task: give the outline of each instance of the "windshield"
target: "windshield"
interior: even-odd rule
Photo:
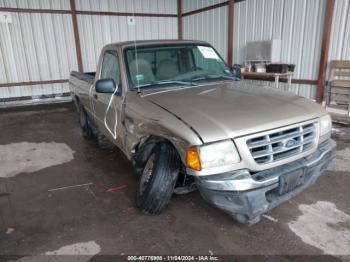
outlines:
[[[131,82],[132,88],[137,88],[156,87],[162,85],[167,85],[171,84],[175,85],[194,84],[199,81],[212,81],[216,79],[233,79],[232,73],[218,53],[210,46],[189,44],[189,45],[177,44],[179,45],[155,46],[140,47],[134,48],[129,48],[125,50],[126,65],[129,75],[129,82]]]

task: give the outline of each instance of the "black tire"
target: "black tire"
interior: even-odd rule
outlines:
[[[79,124],[80,124],[83,137],[88,140],[92,140],[97,138],[96,132],[94,127],[93,126],[93,125],[83,106],[80,103],[79,110]]]
[[[180,160],[174,147],[167,143],[160,143],[155,145],[148,158],[141,174],[137,194],[137,206],[142,212],[150,214],[159,214],[165,209],[170,201],[173,192],[176,184],[180,167]],[[148,168],[151,160],[154,164],[150,172]]]

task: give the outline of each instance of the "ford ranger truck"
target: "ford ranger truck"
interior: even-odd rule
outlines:
[[[237,68],[230,68],[210,44],[200,41],[163,40],[114,43],[104,47],[100,56],[96,72],[81,73],[72,72],[69,81],[73,99],[77,107],[83,136],[91,140],[102,134],[122,151],[133,164],[139,181],[136,200],[137,207],[145,213],[158,214],[167,206],[173,193],[183,194],[198,189],[203,198],[211,204],[226,212],[240,222],[252,224],[258,222],[263,214],[306,189],[316,181],[335,158],[336,144],[330,137],[332,124],[330,116],[320,105],[299,96],[273,88],[258,86],[239,80],[240,72]]]

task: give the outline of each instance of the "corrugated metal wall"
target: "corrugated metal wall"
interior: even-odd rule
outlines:
[[[166,14],[177,14],[177,2],[173,0],[97,0],[99,1],[93,0],[76,0],[76,6],[77,10],[92,11],[98,11],[121,12],[149,13]]]
[[[244,64],[246,55],[246,43],[250,41],[281,39],[282,43],[282,49],[281,60],[285,62],[296,64],[296,68],[294,78],[299,79],[316,80],[318,76],[319,63],[325,11],[326,0],[319,0],[315,1],[305,0],[246,0],[234,4],[234,49],[233,53],[234,63]],[[227,6],[183,17],[183,24],[184,38],[191,39],[204,40],[209,42],[214,45],[226,60],[227,51]],[[219,0],[211,1],[183,0],[183,12],[191,11],[211,5],[224,2]],[[314,100],[316,93],[316,86],[293,84],[291,91]],[[349,0],[335,0],[341,2],[349,2]],[[271,83],[264,82],[259,83],[269,85]],[[345,18],[342,21],[350,21]],[[343,10],[343,15],[347,12]],[[339,46],[335,49],[339,50]],[[280,84],[285,88],[284,84]]]
[[[325,5],[326,0],[245,0],[234,5],[234,63],[243,63],[245,59],[245,46],[247,41],[281,39],[283,47],[281,60],[297,64],[295,78],[304,79],[317,79]],[[0,83],[68,79],[70,70],[77,70],[75,44],[71,18],[71,14],[27,13],[12,13],[13,24],[0,23]],[[82,50],[84,70],[91,71],[95,69],[99,53],[103,45],[110,42],[139,39],[177,38],[177,17],[136,17],[136,26],[127,25],[126,17],[116,16],[78,15],[78,24]],[[183,38],[204,40],[213,44],[226,60],[227,54],[227,6],[183,17]],[[176,0],[76,0],[77,10],[88,11],[132,12],[176,14]],[[336,0],[329,56],[329,60],[336,59],[350,59],[350,0]],[[8,87],[0,87],[0,98],[48,95],[68,92],[68,84],[62,84]],[[0,7],[51,9],[70,10],[70,0],[0,0]],[[224,2],[225,0],[182,0],[183,13]],[[293,85],[293,92],[311,98],[315,97],[315,86]]]
[[[77,70],[76,52],[71,14],[33,13],[11,13],[13,22],[9,24],[0,23],[0,83],[5,83],[50,80],[68,79],[70,71]],[[162,39],[177,38],[177,17],[136,17],[136,26],[127,25],[127,16],[78,15],[78,23],[83,60],[84,71],[94,71],[101,48],[107,43],[138,39]],[[176,0],[103,0],[99,1],[91,0],[76,0],[76,10],[101,11],[157,13],[177,14]],[[59,94],[69,92],[68,83],[58,84],[9,87],[0,87],[0,99]],[[28,1],[16,0],[0,0],[0,7],[70,10],[70,0],[34,0]]]
[[[79,31],[82,49],[83,62],[84,70],[89,71],[94,71],[102,47],[107,43],[131,40],[164,39],[177,39],[177,19],[170,17],[135,17],[136,24],[133,26],[128,25],[126,16],[107,16],[85,15],[78,15],[78,21]],[[76,0],[77,10],[92,11],[128,12],[149,13],[172,14],[177,14],[177,8],[176,1],[172,0],[136,0],[132,1],[128,0],[102,0],[98,1],[92,0]]]
[[[226,61],[227,55],[227,7],[225,6],[219,8],[183,17],[183,38],[186,39],[203,40],[208,42],[212,44]],[[188,0],[184,2],[184,3],[192,2]]]
[[[331,40],[330,44],[329,57],[329,61],[334,60],[350,60],[350,0],[336,0],[335,5],[334,15],[332,25]]]
[[[325,0],[309,1],[311,0],[248,0],[234,4],[234,62],[242,64],[245,60],[246,54],[246,43],[250,41],[281,39],[282,43],[281,61],[295,64],[296,68],[294,78],[301,79],[316,80],[318,76],[319,63],[321,48],[321,43],[326,2]],[[300,85],[293,85],[292,91],[306,97],[313,99],[315,98],[316,86]]]
[[[117,17],[113,16],[78,15],[78,22],[82,51],[84,71],[95,71],[97,60],[103,46],[108,43],[130,40],[159,39],[177,39],[177,18],[159,17],[135,17],[136,24],[133,26],[128,25],[127,21],[127,17],[123,16]]]
[[[35,1],[29,0],[0,0],[0,7],[22,8],[45,9],[50,9],[69,10],[70,8],[70,1],[68,0],[33,0]]]
[[[246,1],[235,4],[235,10],[234,57],[234,61],[238,63],[244,63],[246,54],[246,43],[250,41],[281,39],[282,43],[282,52],[281,57],[282,61],[296,64],[296,78],[309,79],[317,79],[323,24],[326,0],[320,0],[315,1],[305,0],[246,0]]]
[[[182,5],[182,12],[184,13],[202,8],[213,5],[217,4],[228,1],[226,0],[183,0]]]
[[[6,24],[0,22],[0,83],[23,82],[43,80],[54,80],[67,78],[71,69],[76,67],[76,57],[71,17],[67,14],[47,14],[11,13],[12,19],[12,23]],[[69,90],[67,84],[56,84],[52,85],[43,85],[27,86],[5,87],[0,87],[0,98],[35,96],[64,93]],[[0,5],[2,7],[65,9],[69,8],[69,1],[8,1],[1,0]]]

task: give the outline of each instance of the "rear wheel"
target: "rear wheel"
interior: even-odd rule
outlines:
[[[180,166],[180,162],[176,151],[173,146],[167,143],[161,143],[154,146],[147,160],[140,177],[137,195],[137,205],[140,210],[146,213],[153,214],[159,214],[164,210],[169,203],[177,181]]]
[[[80,103],[79,110],[79,123],[81,127],[82,134],[85,139],[90,140],[94,139],[98,136],[96,136],[96,132],[92,122],[86,112],[83,106]]]

